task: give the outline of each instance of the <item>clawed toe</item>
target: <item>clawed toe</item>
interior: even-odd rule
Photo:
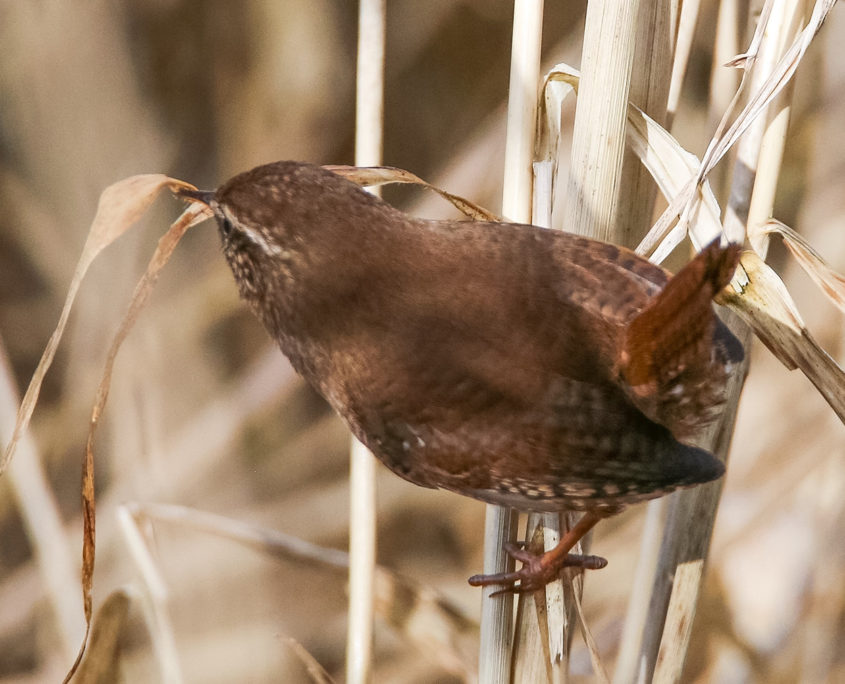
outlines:
[[[515,544],[507,543],[504,548],[511,557],[523,563],[522,567],[514,572],[483,575],[475,575],[469,578],[468,583],[474,586],[505,585],[502,589],[490,595],[495,596],[506,593],[523,593],[532,592],[544,587],[549,583],[560,577],[564,569],[570,567],[594,570],[607,566],[607,560],[601,557],[592,555],[568,554],[561,557],[550,552],[535,554]]]
[[[540,589],[561,576],[565,568],[570,567],[585,569],[599,569],[607,566],[607,560],[598,556],[574,554],[568,553],[575,545],[601,518],[601,514],[594,511],[587,511],[579,520],[576,525],[565,534],[554,548],[544,553],[536,554],[527,549],[525,543],[508,543],[503,547],[509,556],[523,564],[519,571],[484,575],[475,575],[468,580],[471,585],[476,586],[503,585],[503,589],[495,592],[493,596],[505,593],[525,593]]]

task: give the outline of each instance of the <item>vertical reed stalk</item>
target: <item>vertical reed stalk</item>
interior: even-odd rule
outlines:
[[[513,33],[509,90],[502,213],[508,218],[521,222],[531,222],[534,139],[536,130],[537,87],[539,82],[543,5],[542,0],[516,0],[514,7]],[[511,648],[513,636],[513,618],[512,595],[490,598],[496,587],[487,587],[482,592],[481,640],[479,656],[479,681],[483,684],[503,683],[511,679]],[[513,561],[503,553],[503,543],[513,538],[515,532],[516,512],[488,505],[485,528],[484,572],[488,574],[501,572],[513,567]]]
[[[376,531],[375,462],[371,453],[359,442],[353,438],[350,459],[350,516],[349,537],[350,559],[348,627],[346,655],[346,681],[350,684],[363,684],[371,679],[372,657]],[[359,11],[356,113],[355,162],[359,166],[380,165],[382,156],[385,26],[385,0],[361,0]]]
[[[721,481],[673,495],[653,590],[649,616],[640,659],[646,678],[658,682],[680,682],[688,647],[714,522],[722,487]],[[769,107],[769,116],[759,118],[748,130],[739,144],[737,165],[731,187],[731,198],[725,220],[725,231],[730,235],[752,230],[757,222],[770,215],[782,152],[783,138],[788,112],[789,91],[785,91]],[[802,7],[795,3],[778,1],[773,3],[771,17],[753,68],[751,92],[756,91],[772,71],[779,58],[800,29]],[[746,358],[745,366],[730,383],[728,404],[720,421],[705,438],[703,445],[722,459],[726,459],[735,420],[738,400],[747,364]],[[725,316],[726,320],[748,350],[751,342],[751,332],[731,316]],[[759,161],[765,156],[770,165],[755,179]],[[764,139],[768,139],[774,150],[763,145]]]

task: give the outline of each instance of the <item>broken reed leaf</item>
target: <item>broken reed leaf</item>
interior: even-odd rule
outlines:
[[[669,205],[636,250],[640,253],[648,253],[660,239],[664,240],[658,252],[654,252],[653,259],[658,262],[683,238],[689,224],[691,237],[695,234],[695,222],[690,217],[700,199],[697,194],[709,173],[739,139],[755,119],[767,110],[767,106],[792,78],[812,39],[823,23],[835,0],[817,0],[810,21],[783,56],[770,77],[749,98],[748,104],[728,127],[727,121],[746,82],[746,77],[758,47],[760,31],[755,35],[748,53],[742,57],[753,57],[745,66],[746,72],[734,100],[726,112],[707,148],[694,176],[695,182],[685,184],[681,191],[673,196],[667,196]],[[741,236],[729,235],[730,241],[739,242]],[[679,215],[681,219],[670,232],[669,228]]]
[[[0,461],[0,476],[4,473],[14,453],[18,441],[30,422],[44,378],[52,362],[65,329],[70,312],[82,280],[91,264],[100,252],[129,229],[142,215],[162,188],[194,188],[188,184],[160,174],[148,174],[129,177],[106,188],[101,195],[97,211],[75,270],[58,323],[46,346],[19,408],[15,428]]]
[[[700,183],[747,130],[756,118],[767,111],[767,107],[792,78],[815,35],[819,31],[836,0],[817,0],[808,23],[785,52],[766,81],[748,97],[747,104],[723,134],[713,137],[702,159],[702,164],[697,177]],[[748,52],[740,56],[743,60],[750,57],[750,66],[744,66],[747,75],[753,66],[764,28],[760,27],[755,34]],[[761,18],[763,23],[767,22],[771,2],[767,2],[766,13]],[[740,88],[745,84],[744,76]]]
[[[367,167],[361,167],[341,165],[325,165],[324,168],[348,180],[364,187],[395,183],[420,185],[437,193],[451,203],[463,213],[472,219],[481,221],[502,222],[502,218],[477,204],[439,188],[423,180],[414,174],[402,169],[387,166]]]
[[[118,589],[110,594],[102,603],[92,620],[90,645],[85,658],[80,665],[75,681],[76,684],[97,684],[101,682],[112,682],[120,680],[120,638],[125,628],[131,604],[131,597],[125,589]]]
[[[690,220],[678,223],[670,232],[670,225],[683,211],[693,187],[693,181],[700,166],[698,158],[683,148],[668,131],[637,107],[629,103],[627,111],[627,143],[652,176],[669,205],[661,218],[643,239],[635,251],[641,255],[655,250],[650,258],[657,263],[661,263],[689,232],[694,245],[700,249],[723,233],[718,202],[706,181],[699,186],[696,204],[688,210],[692,215]],[[569,89],[559,89],[550,95],[544,96],[540,103],[540,118],[554,122],[559,115],[547,108],[560,106],[564,97],[572,91],[577,92],[580,78],[577,70],[563,62],[554,66],[545,76],[543,92],[547,93],[554,86],[566,85]],[[555,143],[550,140],[543,144],[550,146]]]
[[[716,297],[716,301],[733,309],[754,331],[757,336],[788,369],[799,368],[818,390],[840,419],[845,423],[845,374],[839,366],[815,341],[806,328],[784,284],[773,270],[754,251],[747,251],[742,254],[740,265],[731,287],[725,289]]]
[[[845,278],[831,267],[806,239],[788,226],[775,219],[769,219],[760,229],[762,233],[780,235],[785,245],[801,266],[822,291],[841,311],[845,312]]]
[[[841,369],[809,334],[784,284],[762,260],[744,254],[743,261],[749,280],[731,294],[724,294],[720,297],[739,313],[776,357],[789,369],[801,368],[841,419],[845,421],[845,378]],[[669,227],[676,216],[694,212],[689,223],[689,233],[694,243],[722,228],[718,204],[705,181],[694,197],[695,173],[691,165],[699,165],[698,160],[681,146],[670,134],[635,107],[628,105],[628,140],[632,149],[647,167],[669,202],[669,206],[636,250],[644,254],[663,239],[650,258],[659,263],[687,233],[683,219],[670,232]],[[842,277],[830,269],[811,248],[795,256],[805,264],[818,260],[809,272],[833,301],[844,294]],[[554,80],[570,84],[577,92],[578,72],[566,64],[558,64],[546,75],[546,84]],[[755,109],[746,108],[736,120],[752,119],[764,111],[764,107],[795,72],[781,64],[783,81],[773,85],[774,91]],[[809,32],[817,31],[831,5],[825,0],[818,3],[802,37],[807,44]],[[799,238],[786,245],[793,251],[807,244]],[[794,45],[796,61],[803,55],[799,38]],[[707,173],[715,162],[708,165],[706,158],[699,166]],[[720,156],[729,148],[717,148]],[[739,268],[736,283],[742,273]]]
[[[85,651],[91,624],[92,604],[91,596],[96,550],[96,513],[94,467],[94,439],[108,396],[114,364],[118,351],[135,322],[162,270],[170,258],[176,246],[187,229],[208,217],[208,209],[199,205],[190,205],[161,238],[144,274],[136,286],[128,309],[114,337],[108,353],[91,415],[83,465],[82,490],[83,516],[83,543],[82,586],[86,624],[86,632],[78,656],[65,681],[69,681],[77,667]],[[188,186],[177,181],[167,184],[173,190]]]

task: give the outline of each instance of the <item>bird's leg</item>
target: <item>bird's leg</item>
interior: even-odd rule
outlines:
[[[508,592],[521,593],[534,591],[543,587],[550,582],[558,578],[565,567],[579,567],[587,569],[601,569],[607,564],[606,560],[597,556],[588,556],[568,553],[582,537],[588,533],[603,516],[594,512],[586,512],[578,521],[576,525],[565,534],[554,548],[541,554],[535,554],[514,544],[506,544],[505,549],[509,555],[524,564],[518,571],[486,575],[476,575],[469,578],[469,583],[474,586],[483,586],[502,583],[505,587],[500,593]]]

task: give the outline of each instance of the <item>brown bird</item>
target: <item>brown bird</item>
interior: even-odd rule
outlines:
[[[183,192],[187,198],[207,204],[216,215],[225,254],[241,294],[300,374],[320,392],[355,434],[389,469],[417,485],[449,490],[490,503],[537,511],[584,511],[579,523],[552,550],[538,556],[511,546],[508,553],[524,563],[519,572],[470,578],[471,584],[502,584],[511,591],[531,591],[558,577],[563,566],[603,567],[604,559],[568,554],[574,545],[596,522],[627,505],[721,477],[725,467],[712,454],[681,442],[714,419],[725,400],[725,382],[742,355],[742,347],[716,315],[710,300],[729,282],[738,260],[739,246],[712,243],[675,276],[625,248],[531,225],[469,221],[434,221],[410,217],[328,170],[300,162],[277,162],[238,175],[214,192]]]

